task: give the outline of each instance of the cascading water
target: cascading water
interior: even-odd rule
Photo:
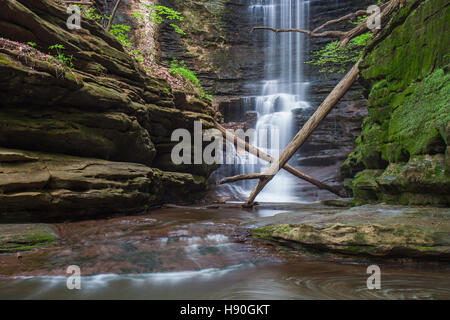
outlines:
[[[260,95],[255,97],[249,97],[244,100],[244,104],[252,104],[251,108],[257,112],[256,137],[250,142],[275,157],[282,151],[292,138],[294,134],[294,119],[296,110],[310,107],[305,100],[308,83],[304,76],[304,54],[306,50],[306,39],[303,34],[294,32],[276,34],[269,31],[257,31],[264,33],[263,45],[265,49],[264,68],[264,77],[260,85]],[[301,0],[251,0],[248,12],[254,25],[260,24],[276,28],[308,28],[309,1]],[[267,187],[258,196],[258,201],[275,202],[286,202],[302,200],[295,193],[295,185],[298,181],[286,172],[280,171]],[[257,165],[240,165],[240,173],[257,173],[265,169],[260,161]],[[237,188],[246,197],[257,183],[254,181],[244,181]]]

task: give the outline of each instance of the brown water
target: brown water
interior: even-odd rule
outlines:
[[[279,250],[266,244],[253,241],[246,236],[246,229],[239,224],[257,217],[272,215],[293,208],[285,205],[270,205],[251,210],[236,208],[207,209],[185,208],[160,209],[143,216],[123,217],[101,220],[61,224],[57,225],[63,240],[52,246],[41,250],[23,253],[21,260],[15,255],[0,255],[0,298],[57,299],[256,299],[450,299],[450,267],[441,265],[381,265],[382,290],[369,290],[366,285],[367,265],[357,261],[337,262],[327,261],[314,256],[297,254],[289,250]],[[68,290],[66,286],[67,276],[65,272],[69,265],[78,265],[81,269],[82,276],[81,290]]]

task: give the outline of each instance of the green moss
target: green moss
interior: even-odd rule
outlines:
[[[360,232],[357,232],[354,238],[355,241],[359,244],[364,244],[366,240],[365,239],[365,234]]]
[[[450,123],[450,77],[448,73],[450,40],[445,31],[450,27],[450,14],[445,0],[425,1],[414,0],[407,3],[406,7],[397,12],[391,25],[380,32],[385,38],[370,48],[361,65],[362,80],[369,89],[368,101],[369,113],[363,123],[361,136],[357,139],[355,151],[348,156],[341,169],[344,178],[356,177],[351,185],[357,201],[378,200],[408,204],[416,201],[446,203],[445,196],[419,197],[414,196],[434,189],[439,194],[445,194],[447,179],[442,168],[429,168],[423,158],[418,164],[421,170],[416,170],[410,159],[419,155],[445,154],[448,144],[448,123]],[[364,169],[381,169],[386,170],[381,182],[367,175],[371,172]],[[413,179],[409,172],[414,171]],[[367,172],[356,175],[360,171]],[[390,166],[398,163],[397,167]]]
[[[272,239],[273,231],[274,233],[275,227],[273,226],[268,226],[266,227],[265,227],[254,229],[252,235],[254,238],[268,240]]]
[[[367,200],[377,200],[378,198],[377,191],[379,186],[376,180],[377,177],[382,174],[382,170],[364,170],[356,175],[355,179],[352,182],[352,188],[355,199],[360,200],[362,199]]]
[[[37,233],[27,234],[23,236],[16,236],[9,240],[5,242],[0,242],[0,252],[13,252],[26,251],[49,245],[56,241],[57,237],[51,234],[38,232]]]
[[[438,148],[440,143],[444,149],[445,142],[444,138],[441,134],[446,126],[450,119],[449,101],[450,97],[450,74],[445,74],[443,69],[438,69],[421,82],[410,86],[409,92],[415,92],[408,97],[401,100],[402,103],[395,106],[395,112],[393,112],[389,123],[388,136],[388,142],[396,146],[394,149],[405,149],[410,155],[425,154],[432,151],[433,147]],[[394,152],[388,157],[393,163],[399,160]],[[403,97],[404,93],[398,95]]]
[[[361,253],[368,252],[372,251],[376,249],[376,246],[368,246],[362,245],[364,246],[348,246],[343,248],[347,251],[350,251],[354,253]]]

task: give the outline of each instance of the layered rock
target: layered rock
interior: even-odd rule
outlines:
[[[231,101],[238,103],[241,96],[248,95],[252,90],[246,86],[251,80],[257,80],[263,71],[264,48],[258,48],[254,46],[255,38],[250,32],[253,23],[249,21],[248,8],[248,2],[223,0],[214,1],[204,0],[197,1],[169,0],[159,0],[161,4],[176,9],[182,13],[184,20],[181,24],[182,29],[186,32],[185,36],[168,32],[171,26],[163,25],[158,40],[160,47],[160,53],[162,61],[169,61],[173,59],[184,60],[190,68],[195,71],[206,91],[214,95],[216,102],[226,104]]]
[[[3,151],[0,160],[2,220],[39,220],[93,217],[104,214],[138,212],[165,201],[187,202],[199,197],[206,186],[206,178],[215,166],[206,166],[199,170],[186,166],[170,165],[170,170],[180,173],[164,173],[156,167],[168,168],[163,161],[171,151],[171,132],[179,128],[193,130],[195,120],[201,120],[205,129],[212,126],[211,117],[203,113],[210,107],[209,103],[190,96],[190,92],[174,92],[166,80],[158,78],[148,73],[125,51],[120,43],[95,22],[83,17],[80,30],[68,30],[66,7],[50,0],[34,1],[9,1],[0,3],[0,34],[7,39],[0,40],[0,147],[19,150]],[[73,67],[58,59],[49,47],[56,44],[64,46],[59,52],[66,58],[72,57]],[[22,161],[24,157],[32,157],[34,161]],[[35,42],[34,48],[23,43]],[[187,172],[195,172],[201,176],[195,176]],[[40,151],[31,153],[23,150]]]
[[[381,204],[347,208],[342,208],[346,203],[338,203],[334,206],[331,204],[315,203],[313,204],[298,205],[292,211],[278,214],[272,217],[260,218],[247,223],[259,227],[253,230],[253,236],[258,239],[268,240],[277,244],[290,247],[304,251],[338,254],[346,256],[356,256],[360,259],[366,257],[372,259],[376,258],[393,259],[406,258],[418,260],[431,260],[450,261],[450,211],[444,208],[426,207],[408,207]]]
[[[116,214],[129,214],[141,212],[165,202],[188,202],[199,198],[205,190],[205,178],[184,173],[166,172],[140,164],[105,161],[98,159],[84,158],[55,154],[41,153],[8,149],[0,149],[0,201],[2,208],[0,215],[0,220],[4,222],[35,221],[57,221],[85,218],[95,218],[100,216]],[[11,155],[15,155],[15,159],[11,159]]]
[[[392,201],[407,204],[432,204],[449,205],[449,183],[450,179],[448,143],[449,139],[450,117],[449,101],[450,93],[450,78],[448,74],[448,53],[449,41],[445,31],[449,28],[449,10],[447,1],[410,1],[407,6],[401,9],[371,48],[361,66],[361,81],[369,92],[369,114],[364,121],[362,134],[357,140],[357,148],[348,158],[341,169],[345,177],[356,178],[348,182],[356,197],[361,201],[373,200]]]

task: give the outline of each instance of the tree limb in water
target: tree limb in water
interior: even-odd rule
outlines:
[[[257,157],[270,163],[272,163],[275,159],[270,155],[251,145],[247,142],[241,139],[233,134],[222,126],[216,121],[214,120],[215,127],[226,137],[226,140],[232,142],[237,149],[241,148]],[[305,174],[293,167],[287,164],[285,164],[283,168],[284,169],[293,175],[314,185],[320,189],[327,190],[341,197],[345,197],[345,193],[339,191],[338,189],[324,183]],[[243,179],[236,179],[236,177],[232,177],[235,178],[232,182],[227,178],[220,181],[219,180],[219,184],[234,182]],[[261,176],[259,174],[257,178],[258,180]]]
[[[359,71],[359,65],[363,59],[359,59],[358,61],[327,97],[311,117],[284,150],[279,157],[279,158],[272,162],[271,166],[262,173],[262,175],[267,177],[260,179],[258,184],[252,192],[244,207],[248,207],[252,206],[256,197],[262,190],[285,165],[295,153],[304,143],[321,122],[328,114],[341,98],[342,98],[358,77]]]
[[[243,180],[247,180],[258,179],[268,178],[268,176],[265,176],[261,174],[242,174],[244,175],[239,175],[222,179],[218,183],[219,185]]]
[[[316,128],[353,84],[359,75],[359,67],[362,57],[358,61],[327,97],[312,116],[283,151],[279,158],[271,162],[271,166],[262,173],[259,182],[243,207],[250,207],[254,205],[254,200],[261,191],[286,164],[295,153],[305,142]],[[270,27],[254,27],[252,31],[265,29],[276,33],[283,32],[299,32],[307,34],[313,37],[334,37],[340,39],[340,45],[344,46],[353,38],[369,30],[368,19],[380,19],[382,24],[387,22],[396,8],[404,6],[407,0],[390,0],[381,6],[380,11],[376,12],[348,32],[334,31],[327,31],[317,34],[317,30],[320,30],[326,26],[345,20],[344,17],[339,19],[329,21],[315,30],[316,32],[302,29],[278,29]]]

